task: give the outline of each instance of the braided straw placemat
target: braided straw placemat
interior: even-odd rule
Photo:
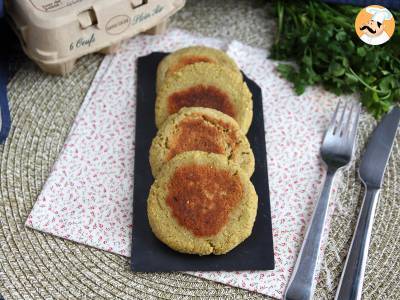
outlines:
[[[129,260],[125,258],[47,235],[25,228],[23,224],[48,176],[50,170],[60,151],[82,101],[101,60],[101,55],[89,55],[79,61],[75,72],[65,78],[46,75],[30,62],[23,63],[9,85],[9,95],[13,122],[12,129],[5,145],[0,145],[0,293],[6,299],[99,299],[103,298],[114,299],[150,299],[154,298],[173,299],[183,298],[224,299],[264,298],[260,295],[179,273],[134,274],[129,271]],[[400,263],[397,257],[400,247],[398,232],[400,221],[399,211],[400,177],[399,137],[398,136],[389,165],[375,223],[364,289],[365,299],[396,299],[400,280]],[[266,7],[253,7],[254,1],[229,1],[222,3],[218,1],[189,1],[185,9],[173,19],[173,25],[189,30],[196,30],[205,35],[234,38],[255,46],[268,47],[272,38],[273,24],[267,18]],[[363,194],[354,165],[343,176],[344,181],[337,202],[337,208],[332,223],[329,241],[317,290],[316,299],[331,299],[339,277],[355,223],[357,212]],[[357,158],[375,123],[369,115],[363,115],[360,130],[360,137]]]

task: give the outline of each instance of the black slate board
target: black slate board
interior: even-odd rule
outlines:
[[[149,225],[147,215],[147,199],[150,188],[154,180],[152,176],[148,157],[152,140],[155,136],[157,131],[155,124],[155,94],[156,71],[158,64],[167,53],[156,52],[147,56],[139,58],[137,64],[137,97],[134,182],[134,207],[131,261],[131,269],[136,272],[192,271],[209,271],[270,270],[274,269],[273,243],[271,225],[270,205],[267,170],[264,123],[263,118],[262,95],[261,90],[255,82],[244,76],[246,82],[253,96],[253,106],[254,112],[253,121],[247,136],[255,156],[255,171],[251,179],[259,198],[258,211],[252,235],[236,248],[227,254],[218,256],[214,255],[202,256],[183,254],[173,251],[158,240],[153,234]]]

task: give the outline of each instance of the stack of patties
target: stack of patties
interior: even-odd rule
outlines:
[[[158,66],[157,75],[156,124],[159,129],[150,149],[150,164],[153,175],[156,179],[151,188],[148,200],[148,212],[149,222],[153,232],[160,240],[173,249],[180,252],[203,255],[212,254],[223,254],[233,249],[251,234],[257,211],[258,198],[250,179],[254,171],[254,156],[246,136],[252,120],[252,101],[251,94],[235,62],[222,51],[205,47],[189,47],[175,52],[164,58]]]

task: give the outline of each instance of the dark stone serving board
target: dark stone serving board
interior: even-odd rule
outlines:
[[[257,84],[244,75],[244,79],[253,95],[253,106],[254,114],[252,124],[247,136],[255,157],[255,171],[251,179],[259,198],[258,209],[253,231],[250,237],[230,252],[224,255],[216,255],[202,256],[183,254],[172,250],[157,239],[153,234],[149,225],[147,215],[147,199],[150,188],[154,180],[149,163],[149,151],[152,140],[155,136],[157,131],[155,124],[155,103],[156,95],[155,86],[157,65],[167,53],[156,52],[147,56],[139,58],[137,64],[137,100],[136,123],[134,180],[134,203],[131,262],[131,269],[136,272],[196,271],[211,271],[268,270],[274,269],[273,239],[272,235],[269,192],[267,170],[267,163],[263,114],[262,95],[261,90]]]

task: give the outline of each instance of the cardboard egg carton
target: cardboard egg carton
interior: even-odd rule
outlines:
[[[142,32],[153,34],[158,34],[165,31],[168,18],[184,6],[186,0],[10,0],[5,2],[8,19],[18,36],[25,53],[45,71],[50,73],[63,75],[73,70],[76,60],[80,57],[93,52],[111,53],[118,49],[120,42]]]

